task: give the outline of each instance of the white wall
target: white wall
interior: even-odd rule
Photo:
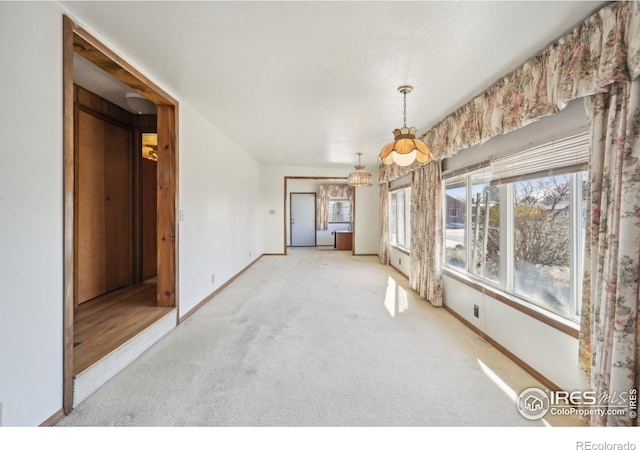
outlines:
[[[260,183],[264,246],[262,251],[267,254],[283,254],[285,250],[285,228],[284,205],[285,200],[284,185],[284,176],[333,177],[346,177],[353,169],[342,167],[321,169],[317,168],[282,166],[262,166],[260,170]],[[356,214],[355,231],[356,235],[355,254],[377,254],[378,246],[378,188],[375,184],[370,187],[356,188]],[[375,181],[377,178],[377,173],[372,172]],[[298,180],[289,180],[288,184],[293,181],[294,183]]]
[[[410,275],[410,256],[400,251],[396,248],[392,246],[389,246],[389,264],[396,269],[402,273],[407,277],[411,276]]]
[[[567,390],[577,390],[583,388],[580,382],[578,362],[578,340],[550,326],[470,287],[452,278],[444,276],[444,290],[445,304],[466,320],[558,386]],[[473,317],[473,305],[479,305],[479,318]]]
[[[370,187],[357,187],[355,196],[356,200],[355,222],[356,226],[355,243],[355,255],[377,255],[379,248],[379,190],[376,183],[377,177],[377,173],[373,173],[374,185]]]
[[[184,218],[179,224],[179,290],[180,316],[182,316],[262,254],[262,240],[259,195],[259,169],[256,161],[227,137],[186,104],[180,105],[179,189],[179,208]]]
[[[62,16],[59,4],[46,2],[0,2],[0,59],[2,63],[0,88],[2,101],[0,109],[0,249],[0,401],[2,405],[2,426],[39,425],[62,408],[63,288],[63,232],[62,67]]]

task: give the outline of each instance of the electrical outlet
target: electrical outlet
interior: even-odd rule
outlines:
[[[399,259],[399,263],[397,264],[401,265],[402,264],[401,259],[400,257]]]
[[[179,212],[179,221],[182,222],[184,221],[184,212],[185,211],[181,210]]]
[[[253,256],[252,255],[252,252],[249,252],[249,257]]]
[[[473,311],[474,317],[479,318],[479,307],[478,305],[474,305],[474,313]]]
[[[215,274],[212,274],[211,277],[211,283],[214,283],[215,281]]]

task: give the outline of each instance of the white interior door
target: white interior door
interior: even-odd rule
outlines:
[[[316,247],[315,215],[316,193],[291,193],[291,207],[290,222],[291,244],[292,247],[301,246],[309,246]]]

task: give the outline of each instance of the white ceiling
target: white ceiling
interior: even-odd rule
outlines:
[[[417,127],[419,135],[522,64],[608,2],[505,1],[353,2],[266,1],[250,2],[231,1],[161,2],[154,1],[82,2],[62,2],[77,23],[89,29],[157,83],[188,104],[262,163],[317,167],[352,166],[357,163],[357,152],[363,152],[362,162],[372,169],[382,146],[392,140],[392,129],[402,126],[402,95],[397,92],[398,85],[411,84],[415,90],[407,96],[407,125]]]

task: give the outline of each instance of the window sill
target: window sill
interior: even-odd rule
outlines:
[[[410,251],[404,248],[394,244],[390,243],[389,242],[389,246],[402,253],[408,256],[410,256]]]
[[[518,298],[507,294],[486,284],[482,283],[452,269],[444,268],[443,272],[447,276],[480,292],[523,313],[556,329],[577,339],[579,336],[579,326],[575,322],[552,313]]]

